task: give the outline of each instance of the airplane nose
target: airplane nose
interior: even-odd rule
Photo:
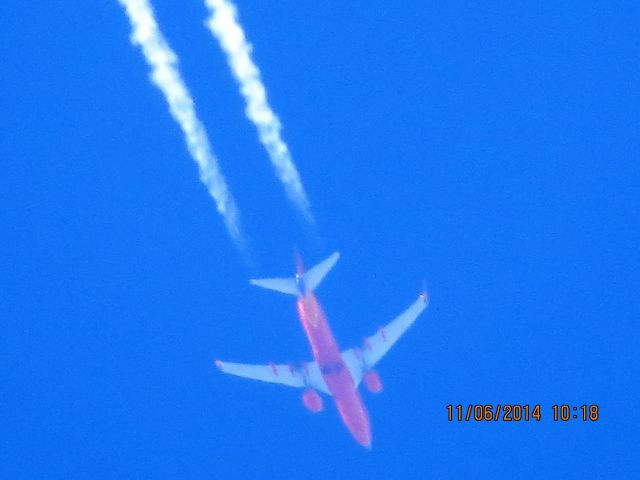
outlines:
[[[371,429],[368,420],[364,418],[357,419],[360,420],[347,425],[352,434],[352,435],[358,443],[369,450],[371,450],[372,438]]]
[[[363,441],[359,441],[360,445],[361,445],[370,451],[372,450],[372,443],[371,438],[369,438]]]
[[[353,389],[336,396],[336,405],[344,423],[357,443],[370,450],[372,441],[371,429],[367,411],[361,399],[357,389]]]

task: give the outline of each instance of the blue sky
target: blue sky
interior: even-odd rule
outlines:
[[[239,2],[240,18],[308,194],[318,226],[310,230],[289,203],[251,124],[224,56],[204,24],[208,14],[203,2],[153,1],[161,29],[180,59],[180,68],[239,207],[250,250],[249,267],[231,242],[161,95],[150,82],[142,54],[129,42],[130,26],[120,4],[113,2],[56,3],[42,10],[25,1],[2,3],[0,102],[0,304],[2,375],[0,472],[3,478],[344,478],[592,477],[629,479],[638,450],[638,197],[638,7],[632,2],[509,3],[423,2],[399,7],[389,2]],[[248,277],[290,273],[296,246],[310,265],[339,249],[343,257],[317,292],[341,346],[353,346],[411,304],[425,279],[433,303],[378,368],[386,391],[378,396],[363,392],[373,425],[373,449],[370,453],[354,443],[331,406],[317,416],[303,409],[299,391],[225,377],[214,368],[214,358],[248,362],[297,361],[310,356],[291,298],[250,287]],[[542,404],[542,422],[448,423],[446,404]],[[602,419],[594,423],[552,421],[551,404],[599,404]]]

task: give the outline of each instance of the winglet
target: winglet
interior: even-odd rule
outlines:
[[[426,305],[428,305],[430,300],[429,295],[427,291],[426,283],[423,279],[422,284],[422,290],[419,296],[423,301]]]

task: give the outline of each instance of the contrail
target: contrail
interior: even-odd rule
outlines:
[[[161,33],[154,17],[153,10],[147,0],[118,0],[125,9],[132,28],[131,42],[140,46],[151,71],[151,79],[163,93],[169,106],[170,112],[183,131],[188,150],[198,166],[200,179],[215,202],[218,211],[222,216],[229,233],[238,246],[242,247],[244,242],[239,225],[238,210],[219,167],[217,159],[213,153],[205,129],[196,114],[192,97],[179,72],[177,57]]]
[[[259,70],[252,60],[250,54],[252,48],[237,20],[237,8],[227,0],[206,0],[206,4],[212,14],[206,23],[220,44],[225,53],[234,76],[240,85],[240,90],[246,102],[246,116],[256,125],[261,143],[266,149],[278,177],[283,184],[289,198],[310,223],[314,223],[309,203],[298,172],[294,164],[288,147],[281,137],[281,123],[268,104],[266,93]]]

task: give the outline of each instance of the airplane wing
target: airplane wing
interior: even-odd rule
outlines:
[[[429,300],[427,295],[424,292],[420,297],[403,312],[387,325],[379,329],[377,333],[365,339],[363,349],[353,348],[342,352],[342,357],[350,371],[357,386],[359,384],[365,372],[373,368],[378,361],[385,355],[403,334],[415,321],[422,311],[428,306]]]
[[[307,362],[299,366],[276,364],[259,365],[224,362],[216,359],[216,365],[222,372],[237,376],[266,382],[301,388],[310,387],[330,395],[329,390],[323,378],[319,368],[316,362]]]

